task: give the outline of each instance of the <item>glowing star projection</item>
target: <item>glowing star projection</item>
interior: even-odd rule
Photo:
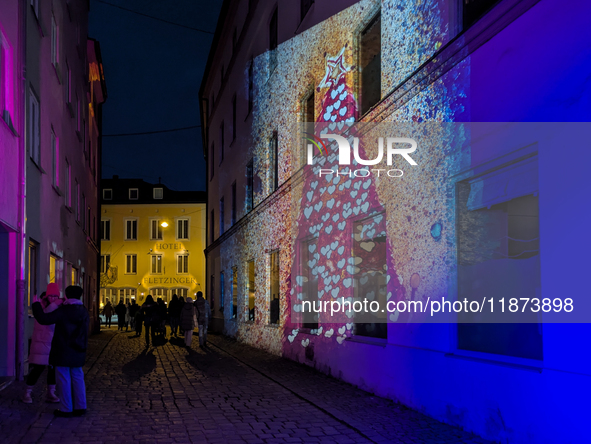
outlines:
[[[351,67],[345,63],[344,57],[346,46],[341,49],[338,55],[326,58],[326,72],[324,77],[319,84],[317,88],[318,93],[325,88],[330,88],[326,92],[322,101],[322,109],[318,121],[321,122],[354,122],[357,114],[357,104],[352,91],[348,86],[346,80],[346,74],[350,71]]]

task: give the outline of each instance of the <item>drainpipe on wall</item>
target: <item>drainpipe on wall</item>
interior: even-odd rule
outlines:
[[[20,95],[21,103],[19,120],[19,148],[20,152],[19,179],[19,213],[20,219],[18,223],[19,231],[17,241],[18,266],[16,316],[16,347],[15,354],[16,378],[20,380],[24,379],[25,321],[26,312],[25,307],[26,261],[27,236],[26,231],[26,176],[27,156],[25,140],[26,130],[26,59],[26,21],[28,1],[20,0],[19,14],[21,15],[19,22],[21,26],[19,44],[19,51],[21,55],[18,72],[21,76],[20,87]]]

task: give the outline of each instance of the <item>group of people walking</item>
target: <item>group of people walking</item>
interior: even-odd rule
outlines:
[[[68,286],[65,290],[65,297],[61,299],[59,286],[55,283],[50,283],[40,298],[34,297],[32,308],[35,321],[29,356],[29,373],[27,377],[25,391],[21,399],[26,403],[32,403],[34,386],[47,366],[47,386],[46,401],[60,404],[60,408],[54,411],[55,416],[64,417],[81,416],[86,413],[86,392],[83,369],[86,358],[89,324],[89,314],[82,301],[83,289],[78,286]]]
[[[195,302],[190,296],[185,299],[174,294],[168,306],[160,297],[155,302],[152,295],[148,295],[145,302],[140,307],[133,299],[131,304],[124,304],[122,299],[114,308],[108,300],[103,310],[106,326],[110,328],[112,315],[117,313],[118,321],[118,330],[126,331],[130,328],[135,331],[137,336],[141,335],[143,325],[145,332],[146,347],[150,345],[150,338],[153,343],[157,333],[166,336],[166,320],[170,322],[171,336],[184,335],[186,347],[191,347],[193,330],[197,327],[199,328],[199,344],[201,348],[206,347],[208,322],[211,315],[209,304],[201,291],[198,291]]]

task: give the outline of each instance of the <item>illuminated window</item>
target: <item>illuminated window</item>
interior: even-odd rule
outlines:
[[[110,240],[110,226],[111,222],[110,219],[105,219],[101,220],[101,240],[108,241]]]
[[[38,165],[40,165],[40,111],[39,102],[33,90],[29,88],[29,95],[28,126],[27,130],[30,158]]]
[[[179,298],[180,297],[186,298],[188,295],[188,289],[186,288],[174,288],[170,291],[172,291],[172,294],[176,294]]]
[[[129,199],[132,200],[138,200],[139,196],[139,192],[138,188],[130,188],[129,191]]]
[[[176,239],[179,240],[189,240],[189,219],[177,219],[177,228]]]
[[[49,264],[49,283],[57,283],[60,288],[62,283],[63,262],[60,258],[50,253]]]
[[[189,270],[188,264],[189,256],[188,254],[181,254],[177,255],[177,274],[186,274],[190,271]]]
[[[162,272],[162,255],[151,255],[151,273],[154,274],[161,274]]]
[[[72,267],[71,270],[71,285],[78,285],[79,278],[78,269],[74,267]]]
[[[232,267],[232,317],[233,319],[237,318],[238,310],[238,271],[237,267]]]
[[[132,299],[136,299],[136,289],[134,288],[124,288],[119,290],[119,296],[121,301],[122,299],[125,304],[130,304]]]
[[[255,262],[250,260],[247,264],[248,276],[248,290],[247,294],[248,318],[249,321],[255,321],[255,297],[256,293],[255,280]]]
[[[162,227],[159,219],[151,219],[150,222],[150,239],[153,240],[162,240],[163,236],[162,231]]]
[[[113,194],[112,189],[104,189],[103,192],[103,199],[106,200],[112,200]]]
[[[129,254],[125,256],[126,258],[126,274],[136,274],[137,272],[137,255],[135,254]]]
[[[360,110],[362,116],[372,107],[380,101],[381,97],[381,13],[378,13],[361,33],[359,44],[359,63],[361,91],[360,90],[361,105]]]
[[[128,219],[126,220],[125,221],[125,240],[137,240],[137,219]]]
[[[279,251],[275,251],[270,254],[270,290],[269,294],[270,300],[270,309],[269,316],[270,324],[279,324],[280,310],[280,285],[279,268],[280,264],[279,259]]]
[[[100,273],[106,273],[108,270],[110,263],[110,255],[108,254],[104,254],[106,255],[101,255],[101,262],[100,269]]]
[[[153,191],[153,198],[158,200],[163,199],[163,188],[154,188]]]

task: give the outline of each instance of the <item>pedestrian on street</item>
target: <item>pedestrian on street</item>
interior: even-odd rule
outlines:
[[[181,310],[180,321],[180,327],[184,330],[185,340],[185,344],[187,348],[191,346],[193,330],[196,325],[196,311],[191,297],[187,297],[185,304]]]
[[[171,329],[171,335],[177,336],[178,329],[180,320],[180,314],[183,306],[180,302],[178,297],[175,293],[172,297],[170,302],[168,306],[168,313]]]
[[[155,322],[158,322],[158,305],[153,299],[152,295],[148,295],[146,298],[146,302],[143,304],[141,309],[143,316],[143,321],[145,329],[145,335],[146,347],[149,347],[150,343],[150,335],[153,343],[155,335],[154,329],[156,326]]]
[[[136,336],[141,336],[144,316],[140,306],[138,304],[138,309],[135,316],[134,321],[135,326]]]
[[[180,324],[180,317],[181,311],[185,304],[185,301],[183,296],[180,296],[179,299],[179,331],[180,335],[184,335],[185,332]]]
[[[45,368],[48,367],[47,380],[47,387],[46,402],[58,403],[61,400],[56,395],[56,378],[55,367],[49,364],[49,358],[55,325],[42,325],[35,321],[30,348],[29,361],[29,373],[26,380],[26,388],[23,397],[21,398],[24,403],[32,404],[32,390]],[[52,301],[59,299],[60,293],[58,285],[53,282],[47,285],[47,290],[41,294],[40,301],[42,308],[45,313],[50,313],[59,307]]]
[[[41,304],[35,298],[32,308],[35,319],[42,325],[49,325],[56,324],[49,358],[49,364],[54,365],[56,370],[57,387],[61,397],[60,409],[54,411],[54,415],[60,417],[83,416],[86,412],[86,392],[83,368],[86,358],[86,353],[88,341],[89,314],[81,299],[84,290],[78,286],[68,286],[65,290],[65,299],[58,299],[53,302],[60,306],[52,312],[45,313]]]
[[[118,331],[120,330],[122,331],[125,324],[125,318],[127,310],[126,306],[124,304],[122,299],[121,298],[119,303],[115,308],[115,313],[117,314],[118,320]]]
[[[132,302],[128,309],[130,320],[130,327],[133,331],[135,328],[135,317],[137,313],[140,308],[135,299],[132,299]]]
[[[106,304],[103,309],[103,314],[105,317],[105,324],[109,329],[111,325],[111,319],[114,312],[113,306],[112,306],[110,301],[107,300]]]
[[[202,292],[198,290],[197,294],[197,298],[195,302],[195,306],[197,311],[197,316],[199,332],[199,344],[200,348],[205,348],[207,340],[207,335],[208,323],[211,313],[210,306],[208,302],[204,297]]]
[[[125,330],[127,333],[130,323],[131,323],[130,310],[130,304],[128,303],[126,303],[125,325]]]

